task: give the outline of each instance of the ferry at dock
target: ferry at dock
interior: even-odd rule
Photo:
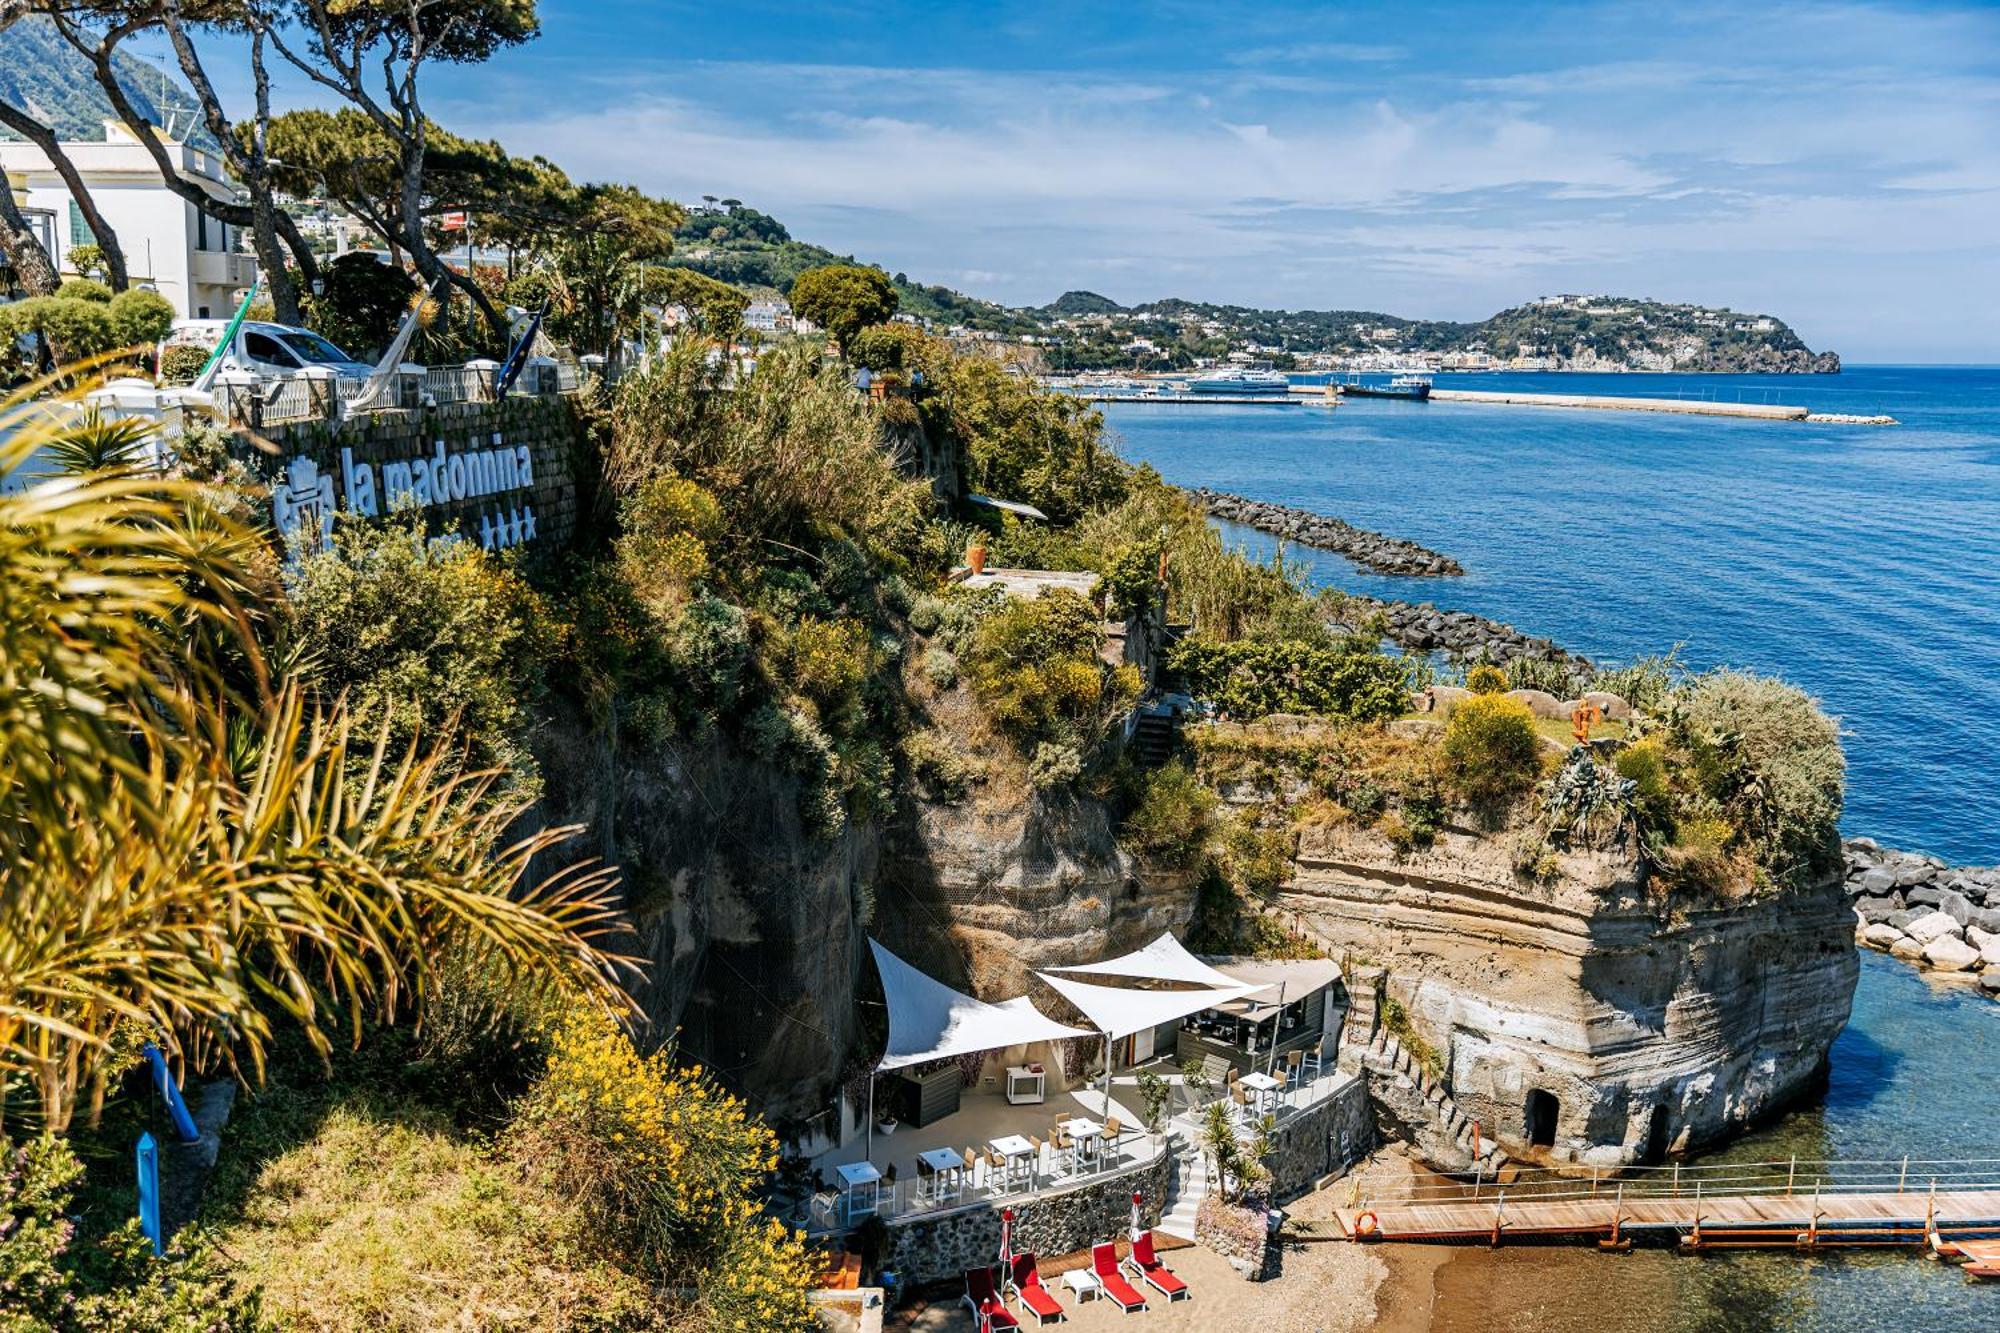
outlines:
[[[1366,384],[1357,379],[1338,385],[1339,392],[1344,396],[1388,398],[1422,402],[1429,399],[1432,389],[1432,381],[1426,376],[1403,374],[1394,377],[1386,384]]]
[[[1235,396],[1283,395],[1290,393],[1290,382],[1286,376],[1266,368],[1242,367],[1228,367],[1193,377],[1187,383],[1187,392],[1198,394],[1223,394]]]

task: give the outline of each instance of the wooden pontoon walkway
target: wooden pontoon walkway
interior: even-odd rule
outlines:
[[[1969,1276],[1986,1279],[2000,1279],[2000,1240],[1942,1242],[1939,1246],[1939,1252],[1948,1258],[1956,1258],[1966,1260],[1963,1271]]]
[[[1428,1184],[1373,1198],[1354,1197],[1334,1214],[1342,1233],[1351,1240],[1500,1245],[1511,1240],[1594,1241],[1610,1249],[1639,1239],[1700,1250],[1756,1247],[1929,1246],[1941,1256],[1965,1258],[1972,1276],[2000,1275],[2000,1162],[1806,1163],[1791,1161],[1638,1171],[1626,1177],[1583,1180],[1546,1172],[1528,1173],[1503,1185]]]
[[[1335,1213],[1345,1235],[1359,1238],[1412,1241],[1502,1240],[1526,1236],[1611,1237],[1616,1233],[1670,1229],[1719,1244],[1754,1236],[1787,1244],[1816,1230],[1822,1243],[1852,1243],[1865,1237],[1889,1243],[1922,1243],[1929,1220],[1939,1232],[2000,1230],[2000,1189],[1936,1194],[1835,1194],[1809,1198],[1796,1195],[1617,1199],[1511,1200],[1490,1191],[1479,1201],[1383,1204],[1370,1209],[1340,1209]],[[1372,1234],[1364,1235],[1356,1220],[1366,1211],[1374,1214]]]

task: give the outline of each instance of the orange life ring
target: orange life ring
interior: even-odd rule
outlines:
[[[1356,1235],[1364,1237],[1376,1234],[1379,1228],[1379,1220],[1373,1210],[1365,1210],[1356,1217],[1355,1224]]]

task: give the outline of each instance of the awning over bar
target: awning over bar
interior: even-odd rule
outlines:
[[[1110,1038],[1118,1038],[1235,1000],[1261,988],[1232,984],[1225,988],[1165,990],[1095,985],[1041,972],[1036,974],[1085,1014],[1099,1032]]]
[[[1183,983],[1210,988],[1230,988],[1248,985],[1250,989],[1259,989],[1263,983],[1248,983],[1225,973],[1195,957],[1169,932],[1142,948],[1099,963],[1054,967],[1055,971]]]
[[[909,965],[872,939],[870,943],[881,978],[889,1016],[889,1040],[877,1069],[888,1070],[955,1056],[1048,1040],[1090,1036],[1089,1031],[1060,1024],[1042,1014],[1026,996],[999,1003],[985,1002],[957,991]]]

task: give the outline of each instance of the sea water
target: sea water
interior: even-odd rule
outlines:
[[[1106,405],[1123,453],[1182,485],[1205,485],[1326,513],[1443,551],[1466,566],[1463,579],[1415,579],[1365,574],[1338,556],[1294,548],[1320,583],[1481,613],[1609,663],[1673,649],[1694,669],[1723,664],[1779,674],[1809,689],[1841,723],[1849,767],[1844,832],[1966,863],[2000,862],[2000,368],[1852,367],[1840,376],[1472,375],[1441,377],[1439,386],[1799,404],[1817,411],[1893,415],[1901,425],[1866,427],[1590,410],[1356,399],[1337,407]],[[2000,1288],[1972,1288],[1954,1269],[1913,1258],[1744,1255],[1705,1260],[1537,1251],[1530,1257],[1455,1259],[1439,1277],[1440,1324],[1494,1327],[1495,1296],[1518,1285],[1540,1328],[2000,1328]],[[1736,1144],[1732,1157],[2000,1158],[1991,1094],[2000,1087],[2000,1002],[1928,982],[1899,962],[1867,954],[1849,1028],[1835,1044],[1827,1096]],[[1230,537],[1267,552],[1271,539],[1232,526]]]

